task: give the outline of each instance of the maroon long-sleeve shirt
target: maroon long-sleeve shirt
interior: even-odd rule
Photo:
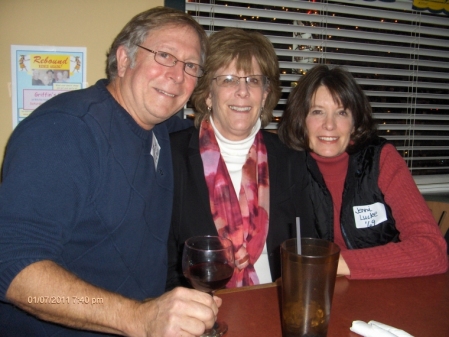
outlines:
[[[419,191],[405,162],[393,145],[387,143],[382,150],[380,158],[380,171],[378,183],[387,204],[391,207],[397,228],[400,233],[400,242],[388,244],[371,248],[348,250],[343,239],[339,223],[343,189],[347,170],[349,157],[347,153],[333,158],[324,158],[312,153],[316,161],[332,196],[334,209],[334,242],[340,246],[342,255],[349,267],[351,279],[373,279],[407,277],[444,273],[448,267],[448,257],[446,253],[446,243],[423,197]]]

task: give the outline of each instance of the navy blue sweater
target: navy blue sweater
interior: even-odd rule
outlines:
[[[92,87],[59,95],[40,106],[15,129],[8,144],[3,171],[3,180],[0,186],[0,336],[86,336],[92,334],[79,332],[41,321],[24,313],[7,302],[5,294],[13,278],[29,264],[43,260],[52,260],[91,284],[138,300],[161,295],[165,288],[167,256],[166,242],[170,225],[173,191],[173,176],[168,133],[185,127],[186,123],[175,116],[147,131],[139,127],[132,118],[112,97],[106,89],[107,81],[101,80]],[[157,168],[150,152],[154,136],[161,147]],[[70,297],[77,294],[47,294]]]

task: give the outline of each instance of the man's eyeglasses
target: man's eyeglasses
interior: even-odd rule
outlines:
[[[154,54],[154,60],[158,63],[162,65],[167,67],[171,67],[175,66],[179,62],[184,63],[184,71],[189,75],[198,78],[204,76],[204,71],[202,67],[198,64],[194,63],[181,61],[171,54],[163,51],[154,51],[140,45],[136,45],[145,50]]]
[[[235,87],[239,85],[241,79],[243,79],[249,87],[254,88],[261,88],[265,86],[265,85],[269,83],[269,79],[264,75],[252,75],[239,77],[234,75],[221,75],[213,78],[216,82],[219,87]]]

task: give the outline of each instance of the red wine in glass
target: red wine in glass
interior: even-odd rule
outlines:
[[[211,292],[223,288],[228,282],[231,278],[233,274],[234,268],[228,264],[216,262],[206,262],[193,265],[188,268],[188,273],[190,282],[195,289],[205,292]]]
[[[206,292],[212,295],[214,291],[224,287],[232,277],[234,269],[234,255],[232,242],[229,239],[221,238],[217,236],[197,236],[186,240],[183,251],[182,266],[184,275],[190,282],[194,288],[200,291]],[[223,335],[227,330],[227,324],[223,322],[216,322],[213,328],[205,331],[201,337],[218,337]]]

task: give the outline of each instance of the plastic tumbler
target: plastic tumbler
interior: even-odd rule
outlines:
[[[327,333],[336,276],[340,250],[337,245],[329,241],[321,239],[301,238],[302,255],[298,255],[296,239],[289,239],[281,244],[282,290],[282,327],[283,337],[326,337]]]

